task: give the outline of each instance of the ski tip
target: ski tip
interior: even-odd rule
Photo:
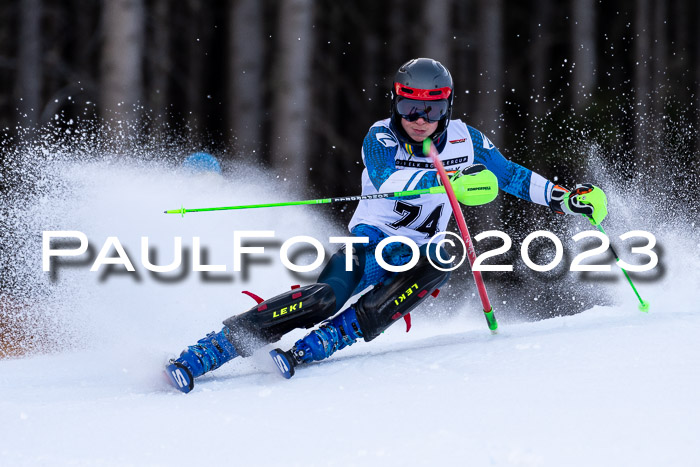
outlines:
[[[275,363],[280,373],[284,378],[289,379],[295,374],[293,358],[289,352],[285,352],[278,348],[273,350],[269,352],[269,354]]]
[[[183,365],[173,360],[172,360],[165,366],[165,373],[173,387],[183,393],[188,393],[194,388],[194,379],[190,371]]]

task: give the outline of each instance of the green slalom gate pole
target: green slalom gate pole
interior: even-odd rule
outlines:
[[[445,194],[445,186],[439,186],[431,188],[394,192],[330,198],[274,203],[243,205],[205,208],[187,209],[183,207],[179,209],[168,210],[164,211],[167,214],[179,214],[184,217],[184,213],[249,209],[288,206],[318,204],[324,204],[365,200],[389,198],[396,198],[414,196],[428,194]],[[478,187],[473,188],[474,196],[479,196],[480,191]],[[485,184],[484,187],[491,186]]]
[[[650,306],[648,301],[643,300],[634,284],[633,283],[628,273],[624,268],[620,267],[626,278],[631,287],[639,301],[639,310],[644,312],[648,312]],[[600,232],[607,236],[608,236],[600,223],[596,224],[592,222],[591,223],[597,227]],[[610,244],[610,249],[614,256],[617,263],[619,263],[620,259],[613,247]]]

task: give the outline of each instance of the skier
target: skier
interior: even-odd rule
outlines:
[[[409,313],[448,280],[449,273],[431,265],[447,266],[435,245],[427,243],[436,233],[445,231],[452,211],[446,195],[431,194],[407,198],[389,198],[360,201],[349,225],[352,234],[366,241],[352,245],[353,268],[347,272],[345,246],[334,254],[321,272],[317,283],[294,289],[267,300],[258,299],[258,304],[246,312],[227,318],[220,333],[213,332],[189,347],[167,365],[166,372],[177,389],[187,393],[193,388],[194,378],[214,369],[237,356],[247,357],[260,348],[279,339],[293,329],[320,326],[298,341],[287,351],[276,349],[270,352],[283,376],[290,379],[298,365],[324,359],[361,338],[370,342],[400,318],[404,318],[410,328]],[[607,213],[605,197],[601,189],[590,184],[580,185],[570,192],[528,169],[506,159],[484,134],[457,119],[450,120],[454,96],[453,82],[449,71],[437,61],[420,57],[403,64],[396,73],[392,89],[390,118],[373,123],[363,142],[362,157],[365,167],[362,174],[362,195],[427,188],[440,185],[441,181],[429,158],[423,155],[422,142],[431,137],[446,170],[455,172],[450,181],[459,197],[459,185],[490,170],[497,177],[499,188],[522,199],[549,207],[556,213],[587,215],[599,223]],[[378,243],[389,236],[406,236],[420,246],[418,262],[409,271],[392,273],[379,266],[374,255]],[[400,242],[392,242],[383,249],[382,257],[390,266],[406,265],[413,258],[410,246]],[[338,315],[350,297],[370,287],[375,286]]]

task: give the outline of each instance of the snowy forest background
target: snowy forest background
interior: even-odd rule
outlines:
[[[455,116],[486,132],[508,157],[568,184],[582,181],[571,177],[581,171],[568,162],[588,156],[581,146],[595,143],[606,159],[646,162],[672,147],[673,155],[653,164],[661,174],[670,166],[693,170],[697,164],[698,92],[700,88],[700,4],[691,0],[535,0],[333,1],[293,0],[178,1],[158,0],[23,0],[0,3],[0,120],[4,145],[17,143],[27,128],[45,125],[59,115],[61,121],[97,119],[137,122],[129,128],[138,136],[163,133],[183,139],[193,150],[208,150],[225,160],[257,161],[326,195],[353,194],[360,186],[346,181],[360,179],[359,149],[369,124],[388,115],[390,82],[397,67],[411,57],[426,56],[441,60],[452,72],[456,84]]]

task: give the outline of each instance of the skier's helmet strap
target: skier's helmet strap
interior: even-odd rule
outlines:
[[[450,120],[454,95],[453,81],[450,72],[438,61],[427,58],[418,58],[410,60],[402,65],[396,73],[392,89],[392,98],[391,117],[394,129],[403,143],[416,144],[404,131],[400,121],[402,117],[396,107],[399,98],[425,101],[430,100],[446,100],[448,104],[447,110],[439,121],[437,129],[431,137],[434,141],[438,141],[445,131]]]

